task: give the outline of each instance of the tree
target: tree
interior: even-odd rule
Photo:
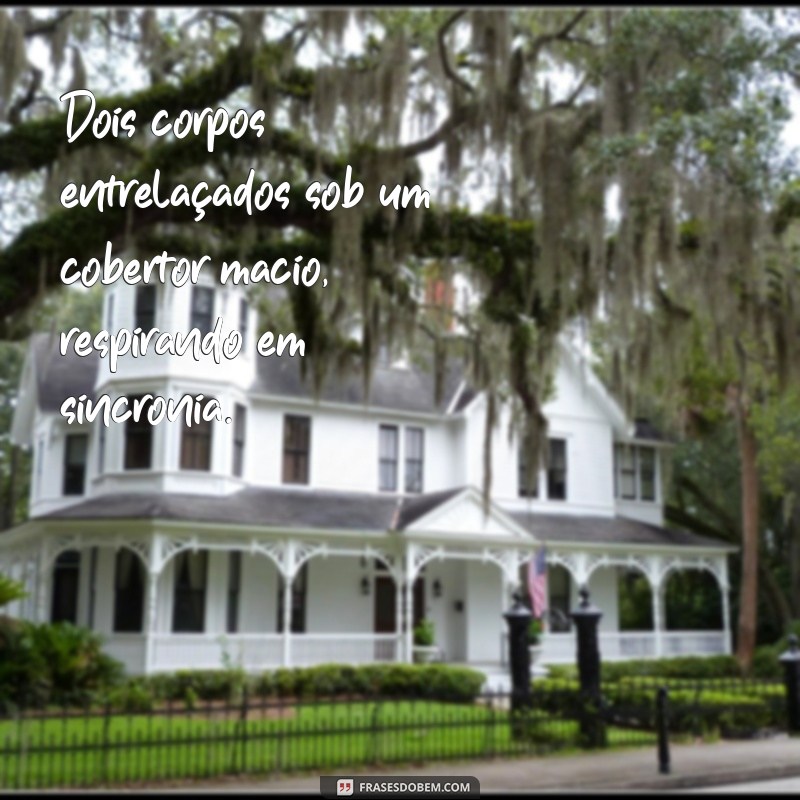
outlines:
[[[800,75],[796,12],[752,9],[358,10],[277,9],[238,11],[203,9],[3,11],[0,24],[4,41],[0,151],[0,196],[12,210],[0,259],[0,337],[21,337],[30,328],[27,312],[44,291],[58,287],[60,267],[68,257],[83,263],[113,241],[144,254],[167,250],[254,262],[299,254],[321,258],[330,279],[328,289],[288,288],[283,299],[293,327],[306,341],[306,360],[317,386],[331,366],[358,360],[367,380],[380,342],[421,332],[435,356],[439,376],[448,355],[465,357],[474,386],[488,392],[487,425],[493,424],[506,386],[529,451],[529,464],[535,464],[545,441],[542,408],[552,372],[556,338],[569,321],[603,312],[614,317],[638,350],[640,372],[653,336],[671,346],[674,324],[695,312],[680,305],[686,283],[727,300],[711,309],[717,338],[751,315],[747,281],[761,261],[776,183],[788,179],[778,151],[778,132],[790,113],[783,81]],[[259,177],[291,182],[288,209],[273,205],[254,217],[235,205],[208,207],[200,225],[190,204],[170,208],[122,206],[61,208],[57,196],[67,180],[89,185],[110,175],[150,184],[159,169],[163,196],[183,185],[236,186],[252,168]],[[148,127],[161,109],[171,121],[182,111],[220,107],[264,110],[265,135],[220,133],[210,153],[204,136],[154,138]],[[456,333],[420,313],[419,288],[426,262],[435,259],[447,277],[458,269],[470,277],[483,298]],[[135,110],[136,135],[98,139],[85,132],[67,147],[65,112],[56,99],[68,88],[96,89],[98,111]],[[378,201],[378,187],[421,182],[421,158],[441,155],[441,180],[429,208],[384,208]],[[343,182],[348,165],[364,186],[364,201],[329,213],[309,206],[300,188],[316,180]],[[796,331],[785,324],[777,360],[790,364]],[[612,186],[618,191],[620,222],[611,232],[605,202]],[[747,443],[749,388],[741,385],[735,400]],[[54,75],[33,61],[33,42],[49,49]],[[490,189],[480,209],[464,189],[476,180]],[[680,365],[680,343],[667,348],[664,365]],[[359,344],[343,334],[356,319],[364,329]],[[788,298],[794,277],[783,271]],[[71,69],[59,71],[70,52]],[[89,70],[81,53],[93,54]]]

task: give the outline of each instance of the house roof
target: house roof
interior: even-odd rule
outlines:
[[[321,388],[320,400],[356,405],[368,405],[374,407],[413,412],[438,414],[445,413],[452,401],[463,377],[463,370],[459,364],[450,361],[445,369],[441,399],[436,399],[434,370],[411,366],[406,368],[378,365],[374,367],[368,395],[365,390],[362,372],[355,368],[348,372],[341,372],[328,375]],[[302,379],[299,358],[285,358],[261,357],[257,365],[257,376],[251,391],[284,397],[308,398],[312,391],[310,382]]]
[[[725,543],[680,529],[670,529],[621,516],[608,517],[519,512],[511,512],[510,516],[539,540],[546,542],[607,543],[666,546],[726,547]]]
[[[43,515],[39,520],[166,520],[307,530],[366,531],[404,530],[466,489],[460,488],[408,497],[376,494],[273,488],[247,488],[225,496],[151,492],[145,493],[116,493],[98,496]],[[504,512],[538,541],[554,542],[634,544],[691,547],[725,547],[719,541],[678,530],[672,530],[622,517],[609,518],[520,512]]]
[[[92,397],[100,359],[99,355],[95,350],[86,356],[78,356],[73,350],[64,356],[60,356],[59,337],[48,333],[38,333],[31,336],[31,349],[36,368],[37,393],[41,410],[47,412],[58,412],[64,401],[70,397],[78,397],[83,394]]]

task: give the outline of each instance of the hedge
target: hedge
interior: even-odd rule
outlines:
[[[191,706],[200,701],[239,701],[246,686],[251,696],[261,698],[326,698],[352,696],[379,696],[397,698],[420,698],[458,702],[471,702],[477,697],[485,680],[483,673],[467,668],[436,664],[421,665],[399,664],[353,666],[338,664],[325,664],[306,668],[279,668],[251,676],[239,669],[215,670],[188,670],[130,679],[126,685],[111,692],[106,699],[115,707],[129,711],[146,711],[159,702],[179,701]]]
[[[717,655],[715,656],[693,656],[608,662],[604,662],[601,667],[601,675],[603,682],[614,682],[626,677],[649,677],[690,679],[737,678],[741,677],[741,671],[738,663],[734,657],[729,655]],[[576,665],[553,665],[548,668],[550,678],[571,679],[577,676]]]

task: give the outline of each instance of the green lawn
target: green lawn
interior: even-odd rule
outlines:
[[[161,714],[102,717],[72,717],[0,722],[0,788],[27,788],[88,785],[164,779],[209,777],[230,772],[264,772],[323,769],[337,767],[545,752],[577,748],[577,723],[534,712],[529,742],[512,740],[507,712],[477,706],[428,701],[387,701],[383,702],[323,703],[298,706],[293,714],[284,718],[210,719],[198,712],[191,716],[182,711],[170,717]],[[654,744],[653,734],[610,729],[609,744]]]

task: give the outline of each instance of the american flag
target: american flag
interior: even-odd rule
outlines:
[[[536,618],[541,618],[546,607],[547,597],[547,578],[546,549],[542,546],[530,560],[528,566],[528,588],[531,599],[533,615]]]

